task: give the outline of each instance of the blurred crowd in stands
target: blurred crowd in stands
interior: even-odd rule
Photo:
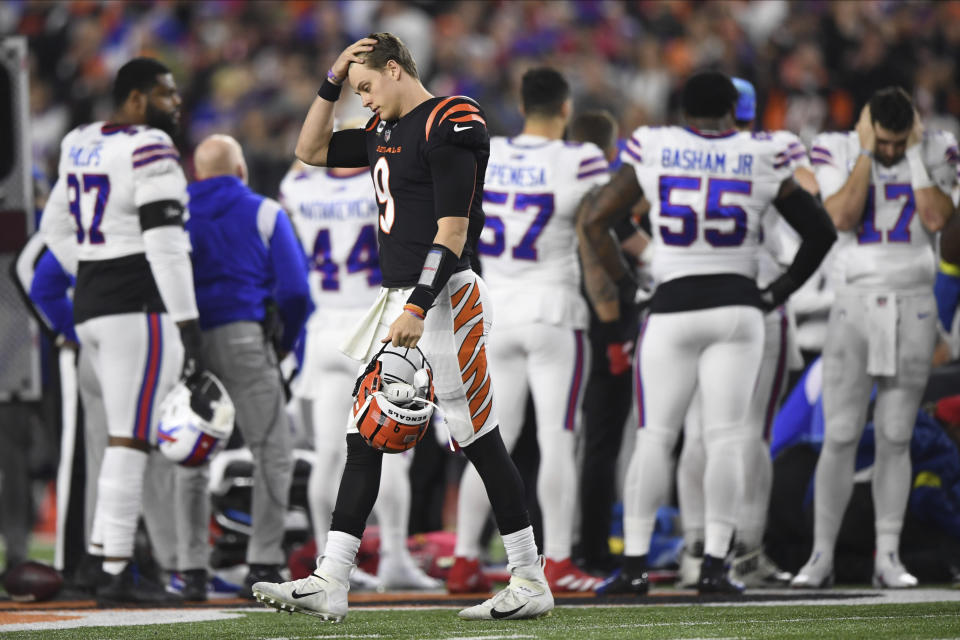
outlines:
[[[173,69],[185,101],[184,152],[212,131],[235,135],[246,151],[254,190],[274,195],[290,161],[298,128],[330,63],[346,44],[372,31],[392,31],[410,46],[427,87],[435,94],[468,94],[484,104],[493,134],[518,133],[521,121],[516,108],[519,78],[530,65],[545,62],[563,71],[573,83],[576,108],[607,108],[620,119],[621,131],[676,120],[678,90],[692,70],[711,67],[751,80],[758,88],[761,127],[795,131],[807,144],[817,131],[850,128],[867,96],[880,87],[900,83],[912,93],[927,125],[957,132],[960,109],[960,2],[696,1],[592,0],[479,0],[402,2],[393,0],[130,2],[33,2],[14,0],[0,4],[0,32],[27,35],[32,53],[31,84],[32,133],[36,162],[49,173],[54,169],[62,134],[78,123],[110,117],[109,84],[121,63],[140,53],[158,57]]]

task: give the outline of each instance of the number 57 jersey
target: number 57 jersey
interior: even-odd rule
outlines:
[[[498,326],[539,322],[573,328],[585,328],[589,320],[588,308],[580,292],[580,269],[578,260],[575,212],[584,194],[593,186],[608,181],[608,165],[600,149],[592,143],[572,143],[524,134],[514,138],[494,137],[490,143],[490,156],[485,176],[483,200],[486,220],[478,245],[485,280],[489,287]]]
[[[776,197],[783,181],[792,175],[793,137],[732,130],[716,134],[697,131],[691,128],[670,127],[639,127],[629,138],[621,155],[623,162],[634,167],[638,182],[651,205],[651,226],[654,251],[652,263],[653,276],[658,284],[681,277],[720,274],[737,274],[752,279],[757,277],[761,221],[764,212]]]

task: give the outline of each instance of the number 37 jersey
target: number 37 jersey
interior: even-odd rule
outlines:
[[[793,174],[791,137],[781,137],[762,132],[753,133],[733,131],[710,135],[686,127],[639,127],[626,142],[620,158],[635,169],[638,181],[651,205],[651,226],[654,251],[652,263],[653,276],[658,283],[689,276],[734,274],[753,279],[757,278],[761,217],[776,197],[782,182]]]
[[[377,246],[378,206],[368,172],[364,168],[354,175],[334,176],[327,169],[315,167],[299,167],[290,171],[280,185],[281,202],[290,214],[305,252],[309,258],[311,295],[318,310],[329,309],[368,308],[375,299],[382,281]]]

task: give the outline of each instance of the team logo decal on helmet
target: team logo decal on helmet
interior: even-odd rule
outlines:
[[[181,380],[165,397],[159,409],[158,444],[160,451],[169,459],[183,466],[197,466],[206,462],[226,443],[233,431],[235,412],[235,407],[219,379],[208,371],[204,371],[186,380]]]
[[[384,346],[364,368],[357,380],[353,395],[352,420],[363,438],[371,447],[387,453],[398,453],[414,447],[424,437],[436,404],[432,368],[420,348],[396,348],[389,345]]]

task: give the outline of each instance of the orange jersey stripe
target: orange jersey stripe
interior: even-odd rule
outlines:
[[[379,115],[376,115],[374,121],[366,128],[366,132],[371,130],[377,125],[380,120]]]
[[[469,114],[460,117],[452,118],[451,119],[452,122],[460,122],[477,121],[485,125],[487,124],[484,119],[480,116],[476,114]]]
[[[458,112],[465,111],[476,113],[480,110],[469,104],[459,104],[453,106],[446,110],[444,114],[438,123],[438,125],[453,114]]]
[[[435,118],[440,109],[458,96],[451,96],[440,102],[433,110],[430,114],[426,123],[425,128],[425,136],[427,140],[429,140],[429,136],[432,125]]]

